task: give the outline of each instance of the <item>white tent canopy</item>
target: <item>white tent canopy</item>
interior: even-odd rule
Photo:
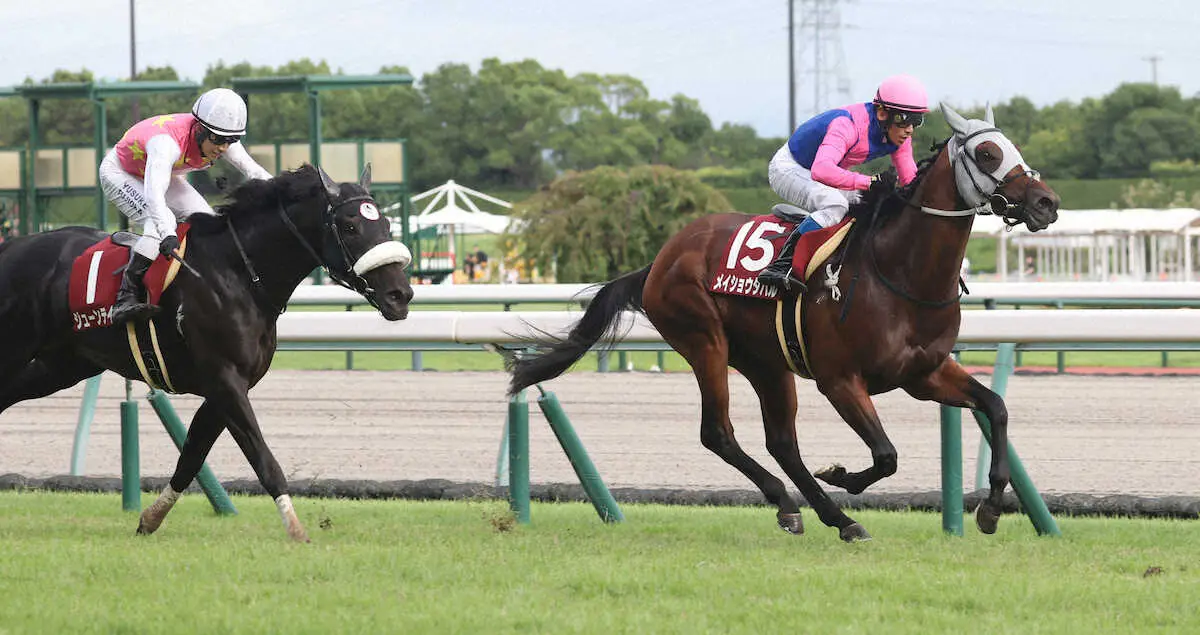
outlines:
[[[510,227],[513,219],[507,216],[482,211],[473,199],[478,199],[508,209],[513,208],[511,203],[464,186],[451,179],[444,184],[412,197],[413,203],[430,198],[418,215],[410,219],[410,229],[415,230],[433,226],[448,227],[450,231],[465,234],[491,233],[495,234],[502,233]],[[440,203],[445,203],[438,209]]]
[[[1192,280],[1195,275],[1195,240],[1200,233],[1200,210],[1189,208],[1127,209],[1059,210],[1059,220],[1046,229],[1034,234],[1021,225],[1009,230],[998,216],[981,216],[976,218],[972,230],[972,237],[993,237],[998,240],[997,269],[1000,280],[1006,280],[1009,273],[1006,246],[1011,242],[1018,250],[1016,273],[1018,281],[1030,276],[1042,279],[1163,279]]]

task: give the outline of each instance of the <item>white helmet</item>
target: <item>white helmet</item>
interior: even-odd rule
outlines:
[[[240,136],[245,134],[247,119],[247,107],[242,97],[232,90],[227,88],[216,88],[203,93],[195,102],[192,109],[192,114],[208,129],[215,134],[225,136]]]

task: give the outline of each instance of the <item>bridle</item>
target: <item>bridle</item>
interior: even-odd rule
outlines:
[[[374,308],[379,309],[377,292],[362,275],[375,268],[393,262],[401,262],[404,267],[412,259],[406,247],[393,241],[386,241],[370,249],[351,265],[351,257],[336,221],[339,210],[351,204],[376,204],[372,196],[366,195],[353,196],[336,202],[323,189],[326,205],[322,213],[321,229],[323,258],[312,246],[289,216],[282,200],[277,201],[277,209],[281,219],[290,232],[331,279],[341,286],[359,292]],[[233,226],[231,216],[226,214],[226,220],[237,248],[249,273],[253,287],[262,292],[262,282],[251,262]],[[367,258],[373,252],[377,252],[373,258]],[[286,302],[279,312],[286,310]],[[360,266],[364,261],[370,261],[366,265]]]
[[[911,197],[907,199],[894,192],[889,195],[902,199],[906,207],[916,208],[927,214],[944,217],[964,217],[978,215],[997,215],[1009,229],[1025,221],[1028,216],[1024,201],[1014,202],[1004,195],[1003,189],[1014,180],[1022,176],[1027,176],[1032,180],[1040,180],[1040,173],[1027,167],[1023,170],[1000,178],[983,168],[967,149],[967,141],[986,133],[1001,133],[997,127],[986,127],[970,133],[959,141],[953,136],[944,143],[954,175],[955,188],[959,196],[969,205],[966,209],[943,210],[913,203]],[[868,256],[874,275],[893,293],[919,306],[930,308],[942,308],[956,303],[961,299],[961,294],[947,300],[939,301],[922,300],[911,295],[886,277],[880,269],[875,255],[874,242],[869,234],[866,240]],[[977,175],[982,175],[991,181],[989,192],[980,185]],[[964,193],[961,185],[968,181],[973,189]],[[960,291],[967,293],[965,282],[959,277]],[[876,224],[872,223],[870,234],[874,233]]]

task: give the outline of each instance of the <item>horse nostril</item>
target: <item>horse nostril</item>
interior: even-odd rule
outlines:
[[[1058,205],[1056,201],[1052,198],[1047,196],[1039,196],[1036,202],[1036,206],[1040,212],[1041,211],[1048,213],[1052,213],[1056,212]]]
[[[389,299],[394,302],[405,304],[409,303],[414,295],[411,290],[407,291],[400,289],[389,291],[388,293]]]

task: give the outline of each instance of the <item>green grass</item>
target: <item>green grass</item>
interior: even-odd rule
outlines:
[[[784,630],[805,633],[1074,633],[1193,632],[1200,624],[1200,564],[1195,559],[1195,521],[1061,518],[1062,539],[1037,538],[1025,519],[1006,515],[996,536],[945,537],[937,515],[924,513],[854,512],[877,539],[848,546],[806,510],[809,534],[796,538],[777,530],[770,509],[625,505],[626,522],[606,527],[585,504],[535,504],[532,525],[512,527],[506,506],[500,501],[448,502],[297,500],[297,509],[313,537],[312,545],[289,544],[269,498],[235,497],[240,516],[215,518],[201,496],[186,496],[154,537],[134,537],[135,516],[121,512],[119,495],[0,492],[0,598],[0,633],[564,633],[764,633]]]

